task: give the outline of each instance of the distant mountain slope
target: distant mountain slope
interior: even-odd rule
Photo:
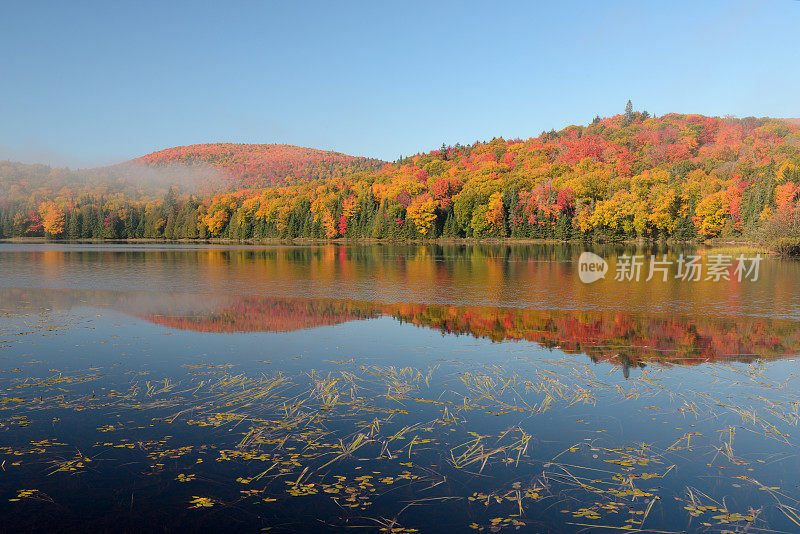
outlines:
[[[151,167],[163,167],[179,164],[192,166],[203,165],[210,165],[222,171],[227,179],[229,189],[257,188],[278,185],[289,185],[319,179],[328,179],[339,178],[359,171],[377,171],[383,164],[380,160],[352,156],[336,152],[320,150],[289,145],[271,144],[210,143],[176,147],[159,151],[134,159],[132,163],[145,165]]]
[[[384,162],[375,159],[352,156],[340,153],[290,145],[262,144],[210,143],[176,147],[158,151],[119,164],[88,169],[51,168],[47,165],[0,161],[0,204],[32,199],[74,202],[84,196],[124,199],[134,201],[146,201],[162,198],[171,186],[178,186],[181,191],[205,196],[222,191],[235,191],[276,186],[296,185],[319,179],[335,180],[360,172],[375,173],[383,167]]]

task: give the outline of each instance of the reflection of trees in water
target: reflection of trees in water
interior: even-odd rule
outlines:
[[[623,374],[626,379],[630,377],[630,368],[642,368],[646,367],[646,363],[642,361],[635,361],[631,360],[629,356],[624,354],[617,355],[617,362],[621,366]]]
[[[800,323],[753,318],[729,319],[642,316],[619,312],[582,312],[436,306],[417,304],[377,304],[353,301],[288,299],[267,297],[243,297],[231,300],[225,307],[205,315],[175,316],[154,313],[143,315],[147,320],[164,326],[209,332],[286,331],[385,316],[391,317],[398,321],[455,335],[466,335],[494,341],[523,340],[537,343],[543,347],[573,353],[586,353],[593,361],[613,361],[627,368],[648,360],[682,363],[696,363],[721,359],[743,361],[790,356],[800,349]]]
[[[731,319],[642,316],[621,312],[583,312],[469,308],[448,308],[432,306],[420,306],[413,310],[400,311],[393,314],[399,320],[456,334],[467,334],[496,341],[509,340],[525,340],[535,342],[546,348],[557,348],[566,352],[588,354],[594,361],[609,360],[634,363],[649,360],[695,363],[725,359],[749,361],[759,357],[770,358],[790,356],[800,348],[800,323],[749,318]]]
[[[26,278],[33,268],[42,287],[104,288],[108,290],[257,295],[391,302],[423,302],[443,306],[453,304],[461,306],[505,306],[518,308],[615,310],[647,314],[652,312],[694,315],[699,308],[724,310],[733,315],[793,316],[798,304],[794,287],[800,268],[775,261],[766,262],[758,284],[739,282],[721,284],[703,280],[692,284],[655,281],[621,285],[613,280],[614,265],[606,280],[590,285],[580,283],[575,266],[585,245],[555,243],[531,245],[513,244],[425,244],[355,245],[333,244],[314,246],[229,247],[109,246],[86,249],[35,249],[5,255],[13,274]],[[624,253],[646,256],[667,253],[671,262],[681,254],[698,253],[698,248],[659,245],[641,246],[621,244],[598,246],[592,249],[611,260]]]
[[[150,314],[142,315],[150,322],[179,329],[209,332],[221,332],[288,331],[340,324],[345,322],[379,317],[381,312],[367,304],[350,302],[292,300],[254,297],[245,297],[238,299],[234,299],[223,308],[204,315],[184,315]]]
[[[35,289],[0,289],[0,311],[9,314],[39,312],[51,308],[62,309],[81,306],[91,306],[114,309],[166,327],[205,332],[221,332],[292,331],[380,317],[390,317],[401,323],[432,329],[451,335],[466,335],[498,342],[512,340],[533,342],[544,348],[586,354],[594,361],[610,361],[622,366],[624,371],[648,361],[689,364],[720,360],[751,361],[757,358],[778,358],[791,356],[800,351],[800,322],[746,317],[736,319],[707,317],[686,317],[643,315],[620,312],[533,310],[528,309],[410,304],[383,304],[351,300],[283,298],[279,297],[216,295],[176,293],[89,291],[58,291]]]

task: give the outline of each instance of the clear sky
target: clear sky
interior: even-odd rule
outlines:
[[[800,2],[791,0],[681,2],[677,1],[425,2],[301,2],[39,1],[4,1],[0,23],[0,158],[84,166],[116,162],[171,146],[217,141],[294,144],[389,159],[459,142],[468,143],[497,136],[529,138],[547,130],[622,112],[628,98],[639,108],[658,114],[671,112],[791,117],[800,117]]]

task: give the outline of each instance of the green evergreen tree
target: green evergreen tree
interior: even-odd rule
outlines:
[[[635,116],[631,100],[628,100],[626,105],[625,110],[623,117],[623,126],[629,126],[633,121]]]
[[[66,238],[72,240],[76,240],[81,238],[82,232],[82,214],[79,210],[75,210],[70,212],[68,224],[67,225]]]

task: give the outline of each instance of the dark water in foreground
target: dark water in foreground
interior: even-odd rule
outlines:
[[[729,250],[603,248],[594,250],[610,262],[607,278],[588,285],[577,279],[579,246],[402,247],[398,246],[243,247],[65,246],[0,244],[0,532],[55,531],[358,532],[613,532],[800,532],[799,391],[796,356],[800,350],[800,264],[771,258],[761,261],[758,279],[676,280],[678,255],[700,255],[707,271],[715,254],[754,256],[751,251]],[[640,281],[614,281],[619,255],[666,253],[671,264],[667,283],[658,275],[648,282],[646,261]]]

